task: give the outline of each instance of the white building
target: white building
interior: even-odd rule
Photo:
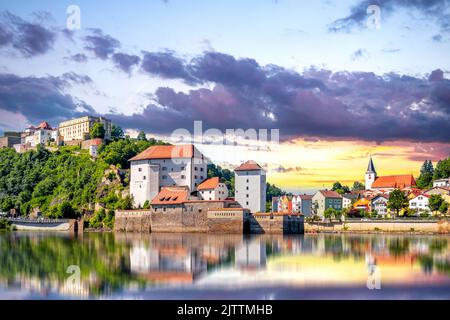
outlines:
[[[353,202],[357,200],[358,196],[357,194],[353,194],[349,193],[347,194],[343,194],[342,197],[342,208],[344,209],[352,207]]]
[[[446,178],[448,179],[442,179],[434,180],[433,183],[433,187],[450,187],[450,178]]]
[[[387,208],[388,201],[389,201],[387,196],[382,195],[378,195],[372,199],[372,210],[377,212],[380,215],[385,215],[389,213],[388,206]]]
[[[266,212],[266,171],[254,161],[247,161],[235,169],[235,200],[244,208],[249,209],[252,213],[259,212]]]
[[[425,211],[430,211],[429,204],[428,206],[429,200],[430,195],[421,194],[409,200],[409,208],[412,210],[417,209],[419,213],[420,212]]]
[[[215,177],[208,179],[198,185],[197,189],[200,196],[203,200],[225,200],[228,196],[228,189],[225,183],[220,182],[219,177]]]
[[[207,162],[203,155],[192,145],[180,145],[176,146],[154,146],[150,147],[130,160],[131,163],[130,192],[136,206],[142,206],[147,200],[150,201],[159,193],[161,187],[168,186],[185,186],[189,188],[190,192],[196,191],[197,187],[207,176]]]

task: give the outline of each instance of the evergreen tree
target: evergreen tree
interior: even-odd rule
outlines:
[[[140,131],[137,137],[137,140],[140,141],[147,141],[146,135],[144,131]]]
[[[434,171],[433,165],[431,161],[431,160],[425,160],[420,170],[420,175],[416,182],[418,187],[422,189],[429,188],[432,184],[433,177]]]

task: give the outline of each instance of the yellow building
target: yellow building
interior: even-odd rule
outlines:
[[[62,141],[80,140],[84,140],[89,139],[89,132],[92,127],[95,123],[99,123],[103,124],[105,131],[105,139],[110,140],[111,138],[111,121],[102,117],[85,116],[83,117],[62,122],[59,125],[59,132]]]

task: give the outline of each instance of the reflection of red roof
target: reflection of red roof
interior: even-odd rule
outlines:
[[[185,187],[163,187],[159,193],[151,202],[152,205],[176,204],[181,204],[187,201],[189,194],[188,189]]]
[[[193,158],[194,152],[194,147],[191,143],[191,145],[164,146],[154,146],[150,147],[136,156],[130,159],[129,161],[145,160],[154,159],[161,159],[184,158]]]
[[[200,190],[211,189],[215,189],[218,185],[220,181],[219,177],[215,177],[208,179],[203,182],[199,185],[198,185],[197,189]]]
[[[238,167],[233,170],[236,171],[247,171],[258,170],[262,170],[262,167],[255,162],[256,161],[250,160],[242,164]]]
[[[413,175],[409,174],[407,175],[401,175],[383,176],[376,178],[375,182],[372,184],[372,188],[403,188],[416,186],[416,183],[414,178]]]

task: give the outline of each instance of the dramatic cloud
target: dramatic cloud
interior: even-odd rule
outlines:
[[[110,36],[105,34],[99,29],[90,29],[91,34],[84,37],[86,44],[85,49],[86,49],[94,53],[96,57],[104,60],[108,58],[112,54],[116,51],[115,50],[121,46],[120,42],[116,39]]]
[[[176,128],[192,128],[193,120],[202,120],[204,128],[216,128],[223,130],[234,128],[256,128],[279,129],[283,140],[306,136],[360,139],[379,142],[383,141],[402,140],[448,142],[450,138],[450,81],[443,78],[438,70],[432,72],[430,79],[405,76],[392,73],[381,76],[365,72],[335,72],[312,69],[299,73],[273,65],[264,67],[250,59],[238,59],[226,54],[208,52],[187,62],[177,58],[177,68],[155,67],[151,70],[168,75],[182,79],[194,79],[199,83],[213,83],[212,89],[201,88],[186,92],[177,92],[171,88],[159,88],[153,95],[153,100],[141,113],[128,116],[117,114],[109,115],[116,121],[128,128],[142,129],[169,135]],[[152,57],[161,57],[154,53]]]
[[[71,56],[70,59],[71,60],[72,60],[79,63],[85,63],[89,60],[88,59],[86,55],[81,53],[77,53],[77,54]]]
[[[14,15],[9,12],[0,12],[0,47],[8,46],[17,50],[26,57],[30,57],[44,54],[51,50],[55,41],[56,33],[48,29],[41,24],[28,22],[15,15]]]
[[[174,53],[170,51],[164,52],[143,52],[144,55],[141,67],[144,72],[161,77],[167,79],[174,79],[176,78],[183,79],[187,82],[192,82],[195,80],[189,74],[186,68],[185,62],[181,58],[177,57]]]
[[[139,57],[135,55],[131,55],[123,53],[117,53],[112,56],[112,59],[116,66],[120,69],[125,72],[130,73],[131,69],[134,65],[138,65],[140,61],[140,57]]]
[[[440,28],[441,33],[445,33],[450,32],[450,19],[449,4],[448,0],[375,0],[360,0],[359,3],[351,8],[350,14],[346,17],[336,20],[329,26],[328,30],[331,32],[347,32],[356,27],[366,27],[366,22],[369,16],[367,13],[367,8],[372,5],[377,5],[380,7],[382,19],[384,19],[397,10],[401,9],[418,11],[426,17],[430,19],[437,24]]]
[[[30,122],[35,123],[45,120],[55,124],[62,120],[78,116],[87,113],[95,114],[95,110],[82,101],[79,101],[63,91],[73,83],[84,83],[89,82],[89,78],[71,73],[67,73],[60,77],[44,77],[40,78],[34,77],[21,77],[10,74],[0,74],[0,110],[15,114],[20,114],[26,117]]]

